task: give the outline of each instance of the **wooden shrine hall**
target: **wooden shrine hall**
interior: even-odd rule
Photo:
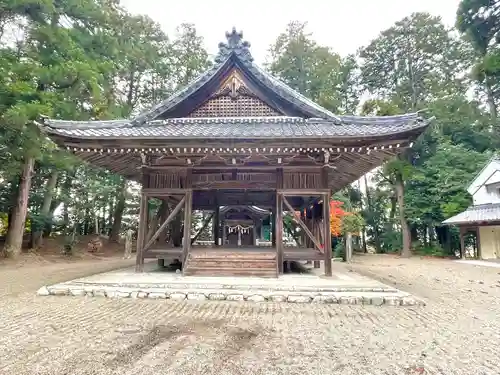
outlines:
[[[44,119],[42,127],[52,140],[92,165],[102,168],[142,184],[138,230],[136,271],[142,272],[145,259],[180,260],[184,275],[250,275],[275,277],[282,273],[286,261],[323,261],[326,275],[331,275],[332,246],[329,221],[329,202],[331,195],[408,147],[428,127],[428,122],[416,113],[383,117],[366,117],[337,115],[311,101],[255,64],[249,50],[250,46],[235,29],[226,36],[227,41],[219,45],[219,51],[211,67],[190,84],[148,110],[131,119],[75,121]],[[256,207],[270,218],[271,237],[268,246],[256,246],[255,241],[240,236],[240,240],[221,241],[222,226],[228,224],[221,215],[221,208],[236,207]],[[213,233],[211,244],[203,246],[196,245],[197,236],[192,225],[193,212],[212,212],[200,230],[207,230],[210,220]],[[296,246],[284,246],[284,215],[289,215],[295,226]],[[163,201],[170,209],[160,213],[158,220],[149,219],[148,200],[153,198]],[[236,217],[229,227],[246,228],[253,227],[249,221],[238,222]]]

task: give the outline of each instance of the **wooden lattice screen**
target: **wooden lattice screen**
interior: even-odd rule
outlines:
[[[210,99],[190,114],[190,117],[220,117],[267,116],[279,116],[280,114],[261,100],[252,96],[240,95],[236,98],[232,98],[228,96],[221,96],[217,98]]]

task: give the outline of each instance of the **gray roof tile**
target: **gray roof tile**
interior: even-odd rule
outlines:
[[[231,139],[254,138],[300,138],[323,137],[335,138],[340,137],[384,136],[407,132],[412,130],[425,128],[427,123],[419,118],[417,114],[384,117],[369,117],[341,116],[342,124],[322,119],[304,119],[296,117],[278,117],[190,118],[182,118],[154,121],[138,126],[126,120],[97,122],[74,122],[55,120],[44,120],[49,133],[56,134],[67,137],[84,138],[171,138],[179,139],[194,138],[227,138]]]
[[[475,223],[487,222],[500,221],[500,204],[482,204],[484,205],[471,206],[466,210],[442,222],[444,223],[442,224],[449,225]]]

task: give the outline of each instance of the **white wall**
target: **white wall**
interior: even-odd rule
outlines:
[[[473,205],[500,203],[500,163],[498,160],[494,159],[484,168],[468,188],[468,192],[473,196]]]
[[[473,196],[473,204],[476,205],[500,203],[500,199],[499,188],[496,186],[482,186]]]

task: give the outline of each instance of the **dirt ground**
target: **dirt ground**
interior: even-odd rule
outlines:
[[[37,297],[33,294],[39,286],[119,267],[123,263],[134,263],[115,258],[16,267],[0,266],[0,374],[232,374],[451,374],[499,374],[498,349],[500,345],[500,269],[461,264],[447,260],[421,259],[402,259],[386,256],[359,256],[349,265],[335,264],[335,268],[346,268],[373,277],[424,298],[428,305],[424,307],[305,305],[262,303],[171,301],[65,297]]]

